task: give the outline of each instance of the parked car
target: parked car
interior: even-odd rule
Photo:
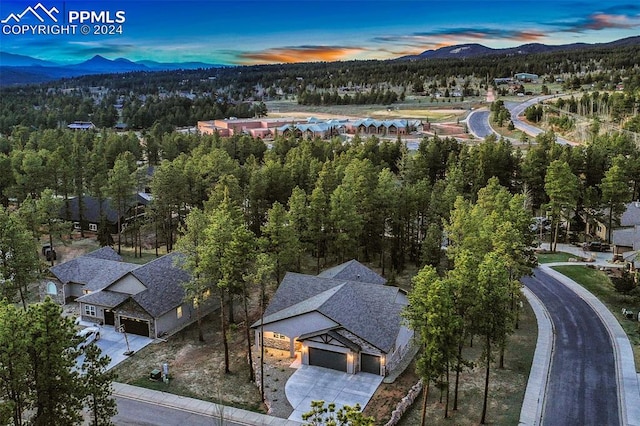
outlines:
[[[610,246],[608,243],[604,243],[596,241],[591,241],[593,242],[587,242],[583,244],[583,249],[588,251],[601,252],[606,252],[610,251]]]
[[[76,337],[78,340],[77,348],[81,350],[85,348],[89,345],[99,340],[100,338],[100,331],[99,327],[95,326],[90,326],[81,330],[76,333]]]
[[[42,255],[45,256],[46,260],[49,261],[53,260],[57,260],[57,255],[55,249],[51,248],[50,244],[47,243],[42,246]]]

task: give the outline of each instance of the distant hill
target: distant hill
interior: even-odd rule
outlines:
[[[57,64],[53,62],[40,60],[32,57],[4,52],[0,52],[0,86],[35,83],[39,83],[64,78],[86,75],[137,72],[149,72],[184,69],[201,69],[222,67],[220,65],[197,62],[175,63],[163,63],[151,61],[144,61],[134,62],[124,58],[119,58],[112,60],[97,55],[86,61],[77,64],[67,65]]]
[[[55,63],[34,58],[27,56],[2,52],[0,52],[0,66],[4,67],[7,66],[13,67],[36,66],[58,66]]]
[[[98,55],[84,62],[77,64],[65,67],[72,70],[79,70],[86,71],[87,74],[106,73],[117,73],[141,71],[150,71],[149,68],[142,64],[138,64],[124,58],[119,58],[114,60],[110,60]]]
[[[605,43],[590,44],[584,43],[578,43],[562,45],[548,45],[537,43],[526,44],[515,47],[499,49],[490,48],[480,44],[464,44],[444,47],[436,50],[428,50],[416,55],[409,55],[398,58],[398,60],[448,59],[457,58],[470,58],[496,55],[505,56],[534,54],[551,52],[575,50],[591,48],[612,48],[640,44],[640,36],[636,36]]]
[[[199,69],[216,68],[223,67],[223,65],[215,64],[211,64],[199,62],[170,63],[165,63],[148,60],[136,61],[136,63],[146,66],[148,69],[156,71],[170,70],[191,69]]]

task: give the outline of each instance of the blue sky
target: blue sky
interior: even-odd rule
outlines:
[[[483,1],[429,0],[364,1],[360,0],[289,1],[285,0],[183,1],[158,0],[154,1],[118,0],[70,1],[46,0],[19,1],[1,0],[0,5],[0,20],[7,20],[1,26],[0,50],[61,63],[78,63],[99,54],[110,59],[151,60],[166,62],[200,61],[209,63],[243,65],[267,63],[325,61],[360,59],[388,59],[454,44],[477,43],[496,48],[535,42],[549,44],[606,42],[640,34],[640,4],[635,0],[610,1],[516,0]],[[119,33],[103,35],[92,34],[97,29],[111,29],[86,20],[90,34],[80,34],[81,23],[76,21],[75,34],[60,35],[34,34],[30,29],[23,31],[22,25],[55,25],[41,11],[55,8],[58,12],[51,12],[60,25],[72,25],[68,21],[70,11],[103,12],[102,19],[115,20],[116,12],[124,12],[124,22],[114,24]],[[30,12],[18,18],[31,5],[45,21],[40,23]]]

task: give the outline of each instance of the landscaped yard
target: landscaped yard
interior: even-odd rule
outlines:
[[[636,371],[640,371],[640,323],[636,320],[632,320],[625,318],[622,314],[622,308],[631,310],[637,314],[640,309],[640,292],[638,287],[631,291],[629,295],[625,295],[617,292],[608,276],[604,272],[588,267],[575,265],[567,265],[565,266],[557,266],[553,268],[581,285],[597,297],[600,301],[604,303],[618,320],[629,337],[634,353]]]
[[[563,262],[568,262],[570,258],[575,260],[576,256],[572,254],[563,252],[556,252],[554,253],[540,253],[536,255],[539,263],[542,264],[548,263]]]

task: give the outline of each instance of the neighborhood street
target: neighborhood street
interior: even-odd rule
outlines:
[[[131,399],[124,397],[116,397],[118,408],[118,414],[111,419],[117,425],[148,426],[168,425],[201,426],[215,426],[221,424],[220,419],[175,408]],[[224,425],[236,426],[245,425],[245,423],[237,423],[224,418]]]
[[[522,282],[542,301],[550,315],[554,332],[554,340],[551,364],[547,386],[542,423],[552,425],[609,425],[620,424],[617,378],[612,343],[606,328],[597,314],[582,298],[559,282],[537,268],[533,276],[523,278]]]

